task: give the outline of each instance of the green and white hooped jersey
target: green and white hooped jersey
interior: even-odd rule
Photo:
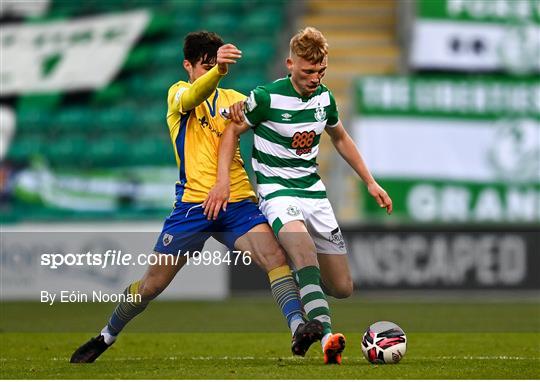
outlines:
[[[254,146],[252,156],[252,163],[257,179],[259,196],[266,200],[280,196],[293,196],[307,198],[326,198],[326,189],[317,172],[317,159],[320,137],[326,126],[335,127],[339,120],[336,104],[333,95],[323,84],[309,98],[302,98],[293,87],[289,77],[285,77],[265,86],[260,86],[253,90],[246,101],[245,114],[247,122],[254,130]]]

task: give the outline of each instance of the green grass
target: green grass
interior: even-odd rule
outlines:
[[[343,366],[323,366],[320,345],[314,345],[305,358],[293,358],[289,351],[290,337],[279,314],[270,299],[266,298],[233,299],[223,302],[156,302],[130,325],[115,344],[95,364],[71,365],[68,361],[72,351],[102,327],[113,306],[108,304],[59,304],[51,307],[36,303],[2,303],[0,319],[0,379],[109,379],[126,378],[143,379],[168,378],[183,379],[540,379],[540,304],[535,302],[491,303],[379,301],[352,299],[345,301],[332,301],[335,328],[348,336]],[[370,322],[388,318],[400,324],[408,334],[408,351],[401,364],[375,366],[366,362],[361,354],[360,341],[362,331]]]
[[[50,334],[11,333],[2,335],[2,367],[1,378],[50,379],[113,379],[118,378],[239,379],[367,379],[371,378],[444,379],[516,379],[520,378],[535,379],[540,377],[539,365],[540,357],[538,345],[540,340],[539,334],[515,333],[479,334],[417,333],[409,336],[409,350],[400,364],[375,366],[369,364],[363,359],[360,349],[360,333],[348,333],[348,344],[342,366],[331,366],[323,365],[318,345],[313,347],[305,359],[293,358],[288,351],[289,338],[286,334],[268,333],[246,334],[234,333],[127,333],[94,364],[72,365],[67,362],[71,352],[91,334]]]

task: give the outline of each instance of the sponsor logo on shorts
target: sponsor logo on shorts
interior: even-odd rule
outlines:
[[[167,233],[166,232],[163,236],[162,241],[164,246],[165,246],[169,245],[172,241],[174,236]]]
[[[294,217],[300,215],[300,211],[298,207],[294,206],[290,205],[292,206],[287,207],[287,214]]]
[[[340,249],[344,249],[345,248],[345,244],[342,233],[341,232],[338,226],[336,229],[335,229],[331,232],[328,240],[339,247]]]

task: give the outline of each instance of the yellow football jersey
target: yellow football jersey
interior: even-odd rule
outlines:
[[[217,172],[219,140],[225,128],[230,121],[220,115],[220,109],[227,108],[237,102],[244,100],[245,96],[233,90],[217,88],[213,95],[192,110],[184,112],[181,108],[179,100],[184,89],[190,88],[191,84],[184,81],[179,81],[171,86],[168,93],[168,104],[167,121],[179,171],[179,182],[181,195],[176,199],[185,202],[203,202],[216,181]],[[244,167],[239,148],[237,148],[232,164],[230,174],[230,202],[236,202],[250,198],[256,200],[255,195]]]

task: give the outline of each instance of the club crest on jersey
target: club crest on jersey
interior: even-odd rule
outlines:
[[[165,233],[162,239],[163,245],[165,246],[169,245],[172,241],[173,240],[173,236],[167,233]]]
[[[294,217],[300,215],[300,211],[298,207],[290,205],[291,206],[287,207],[287,214]]]
[[[326,118],[326,112],[324,108],[325,107],[319,106],[315,109],[315,111],[314,115],[316,120],[320,122],[324,121]]]

